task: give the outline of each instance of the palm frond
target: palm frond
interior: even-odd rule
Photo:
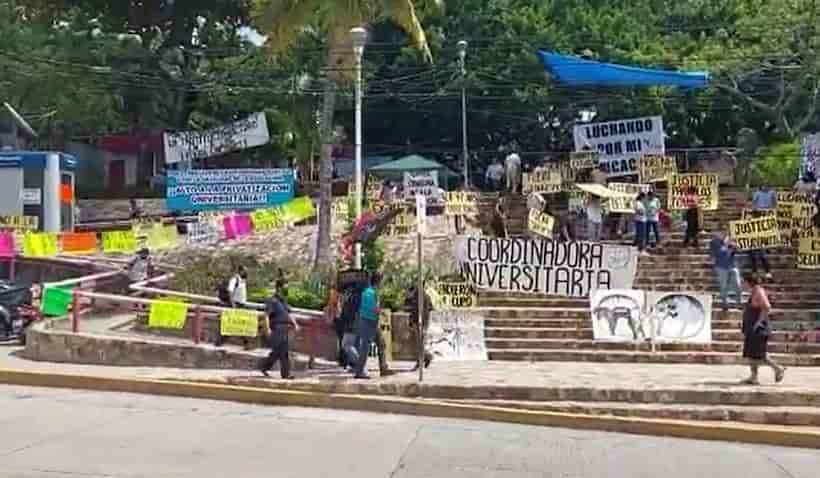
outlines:
[[[432,62],[432,56],[424,29],[418,17],[413,0],[382,0],[384,18],[394,22],[408,34],[417,48],[421,51],[426,61]],[[436,3],[444,3],[439,0],[427,0]]]
[[[325,0],[254,0],[253,4],[252,13],[257,26],[268,36],[267,46],[275,52],[280,52],[288,48],[305,28],[315,24],[317,17],[317,13]]]

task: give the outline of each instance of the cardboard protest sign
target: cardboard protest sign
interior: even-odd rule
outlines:
[[[814,203],[796,202],[792,205],[791,216],[791,221],[792,231],[797,233],[811,229],[814,227],[813,219],[817,212],[817,208]]]
[[[202,221],[195,223],[189,223],[187,226],[187,231],[186,244],[194,246],[211,244],[220,240],[222,235],[222,228],[210,221]]]
[[[646,155],[665,155],[665,136],[662,116],[652,116],[595,123],[580,123],[575,125],[573,132],[575,151],[582,151],[588,149],[599,152],[600,156],[599,163],[603,166],[609,177],[638,174],[638,159]]]
[[[471,284],[464,282],[435,282],[427,287],[426,291],[433,303],[433,308],[437,310],[443,310],[461,308],[471,308],[477,306],[477,297],[475,289]]]
[[[103,250],[106,253],[128,254],[136,252],[138,245],[136,234],[133,229],[125,231],[113,231],[103,232],[102,236]]]
[[[603,185],[591,183],[583,183],[579,184],[576,184],[575,187],[589,194],[605,199],[613,197],[619,197],[621,194]]]
[[[404,183],[403,192],[405,198],[415,200],[416,195],[421,195],[427,198],[437,195],[439,186],[438,171],[431,171],[422,173],[414,173],[404,172]]]
[[[175,329],[183,329],[185,324],[189,305],[181,302],[163,301],[152,301],[150,305],[148,327]]]
[[[65,254],[75,254],[79,255],[86,254],[94,254],[97,250],[97,238],[96,234],[92,232],[80,233],[75,233],[68,232],[61,234],[62,252]]]
[[[699,205],[702,210],[717,210],[719,201],[719,180],[717,174],[674,174],[669,176],[667,206],[668,210],[682,210],[687,209],[685,199],[688,194],[690,188],[695,188],[699,201]]]
[[[255,337],[258,335],[258,324],[259,314],[253,310],[232,309],[222,311],[220,318],[220,333],[224,336]]]
[[[285,223],[283,219],[281,210],[278,208],[267,208],[253,211],[250,214],[254,231],[259,232],[267,232],[279,229],[284,227]]]
[[[752,209],[741,209],[741,219],[743,220],[752,219],[760,217],[771,216],[776,217],[777,215],[775,210],[761,211],[756,211]]]
[[[569,211],[576,211],[585,207],[587,202],[587,193],[577,188],[573,188],[568,191],[568,207]]]
[[[39,223],[39,218],[35,216],[24,216],[10,215],[8,216],[0,216],[0,229],[10,229],[20,231],[34,231],[38,229]]]
[[[531,209],[529,213],[528,222],[528,229],[533,233],[543,237],[549,238],[553,238],[553,231],[555,220],[553,216],[544,213],[535,209]]]
[[[561,175],[555,171],[537,170],[531,173],[523,173],[522,194],[528,194],[534,192],[549,194],[561,192],[563,181]]]
[[[53,287],[46,286],[42,293],[41,311],[44,315],[52,317],[61,317],[66,315],[73,300],[73,294],[71,288],[59,287]]]
[[[617,213],[630,214],[634,213],[634,204],[637,197],[641,192],[646,193],[651,190],[651,186],[646,184],[618,183],[609,183],[607,187],[619,195],[608,198],[604,204],[607,211],[613,213]]]
[[[25,256],[34,257],[52,257],[57,255],[59,251],[59,240],[57,234],[39,233],[25,233],[23,249]]]
[[[16,253],[16,248],[15,237],[14,233],[10,232],[0,232],[0,257],[6,258],[15,257]]]
[[[729,222],[729,235],[737,244],[738,249],[745,251],[781,247],[787,245],[780,233],[776,216],[772,215],[752,219],[733,221]]]
[[[813,228],[809,231],[807,231],[799,238],[797,258],[796,262],[799,269],[820,269],[820,229]]]
[[[387,228],[386,235],[391,236],[397,236],[410,234],[416,231],[416,219],[414,214],[412,214],[410,208],[402,207],[401,209],[401,213],[396,216]]]
[[[365,197],[369,203],[380,201],[382,196],[382,193],[384,185],[384,181],[377,178],[373,176],[369,176],[366,183]]]
[[[590,293],[598,289],[631,288],[636,274],[638,251],[633,247],[586,242],[560,242],[548,239],[534,240],[458,236],[454,242],[454,254],[461,267],[463,276],[479,289],[513,292],[523,292],[576,297],[589,297]]]
[[[445,193],[445,214],[449,216],[475,216],[479,214],[479,198],[477,193],[464,191],[455,191]]]
[[[639,172],[639,183],[651,183],[667,181],[669,176],[677,173],[677,165],[676,158],[672,156],[660,156],[651,155],[640,158],[638,162]]]
[[[580,152],[570,152],[570,168],[573,170],[587,170],[596,168],[598,165],[599,155],[597,152],[589,151],[584,151]]]
[[[576,170],[571,167],[570,161],[549,161],[534,170],[534,172],[553,172],[559,174],[563,183],[567,184],[575,182],[579,170]]]

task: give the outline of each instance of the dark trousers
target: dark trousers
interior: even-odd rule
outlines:
[[[770,266],[766,256],[766,250],[750,250],[750,256],[751,268],[753,273],[757,273],[758,269],[758,264],[760,264],[765,272],[766,273],[770,273]]]
[[[360,376],[365,375],[369,349],[371,343],[379,335],[379,321],[375,320],[359,319],[357,326],[359,362],[356,366],[355,373]]]
[[[695,209],[689,209],[686,213],[686,221],[687,225],[683,245],[684,246],[692,245],[696,247],[698,246],[698,238],[700,230],[699,217],[699,212]]]
[[[635,246],[637,246],[638,250],[643,251],[646,245],[647,235],[647,223],[640,221],[635,221]]]
[[[647,229],[646,234],[646,242],[648,245],[651,241],[649,240],[654,232],[655,244],[660,244],[661,241],[659,231],[659,225],[658,221],[647,221],[646,225]]]
[[[289,357],[289,345],[288,330],[287,326],[278,325],[273,327],[270,338],[271,342],[271,351],[267,358],[263,359],[260,368],[264,371],[270,371],[279,361],[281,377],[286,378],[290,377],[290,369],[291,365]]]

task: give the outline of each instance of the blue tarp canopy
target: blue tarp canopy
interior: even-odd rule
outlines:
[[[538,54],[544,64],[546,70],[561,83],[574,86],[670,86],[692,88],[702,88],[706,86],[708,79],[708,72],[682,72],[640,68],[593,61],[574,56],[561,55],[543,50],[539,50]]]

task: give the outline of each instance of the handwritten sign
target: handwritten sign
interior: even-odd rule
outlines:
[[[702,210],[717,210],[719,201],[719,179],[717,174],[674,174],[669,176],[667,208],[671,210],[683,210],[687,209],[685,198],[689,193],[690,188],[694,188],[696,194],[699,200],[699,205]]]
[[[24,255],[31,257],[52,257],[57,255],[59,251],[58,240],[58,236],[55,234],[41,233],[26,233],[24,237]]]
[[[372,176],[367,178],[366,190],[365,192],[368,203],[375,202],[381,200],[382,192],[384,185],[384,181],[378,179]]]
[[[548,238],[552,238],[555,219],[551,216],[534,209],[529,211],[528,223],[528,227],[530,231],[540,236]]]
[[[61,234],[62,252],[66,254],[78,255],[89,254],[94,254],[97,250],[97,238],[96,234],[92,232],[76,233],[66,232],[66,233]]]
[[[797,258],[796,262],[799,269],[820,269],[820,230],[812,227],[811,231],[806,233],[799,240]]]
[[[477,193],[464,191],[455,191],[445,193],[445,215],[450,216],[475,216],[479,214],[479,199]]]
[[[537,170],[535,172],[523,174],[522,190],[523,194],[528,194],[533,192],[537,192],[547,194],[561,193],[563,181],[561,175],[555,171]]]
[[[343,197],[338,197],[333,200],[331,207],[331,211],[332,217],[334,222],[343,223],[348,220],[348,216],[351,209],[349,208],[350,200],[347,196]]]
[[[137,237],[133,229],[125,231],[108,231],[102,233],[103,250],[105,253],[120,254],[130,254],[136,252],[137,248],[138,248]]]
[[[571,168],[570,161],[559,161],[557,162],[548,162],[534,171],[537,172],[553,172],[560,175],[562,183],[567,184],[575,182],[578,171]]]
[[[250,234],[252,230],[252,222],[249,214],[242,213],[229,215],[223,218],[224,236],[228,240],[241,238]]]
[[[162,328],[179,330],[184,328],[188,311],[189,305],[181,302],[163,301],[152,301],[150,305],[148,326],[156,328]]]
[[[294,199],[287,203],[279,207],[287,224],[294,224],[300,222],[315,216],[316,212],[313,202],[309,196],[303,196]]]
[[[598,164],[599,152],[584,151],[580,152],[570,152],[570,168],[573,170],[586,170],[596,168]]]
[[[638,162],[639,176],[640,183],[650,183],[667,181],[669,176],[677,173],[677,165],[676,158],[671,156],[660,156],[651,155],[640,158]]]
[[[258,320],[259,314],[255,311],[235,309],[225,310],[221,313],[220,320],[220,333],[224,336],[255,337],[258,335]]]
[[[763,217],[737,221],[731,221],[729,224],[729,232],[730,236],[737,244],[738,250],[757,250],[761,249],[781,247],[786,245],[780,233],[776,216],[772,215],[768,215]]]
[[[285,222],[282,216],[281,210],[277,208],[269,208],[256,210],[250,213],[254,231],[259,232],[267,232],[277,230],[285,227]]]
[[[71,290],[65,288],[55,287],[44,287],[40,310],[44,315],[52,317],[61,317],[67,314],[73,299],[73,294]]]
[[[210,221],[203,221],[205,222],[189,223],[187,226],[187,231],[186,244],[194,246],[211,244],[220,240],[221,236],[221,229],[217,225]]]
[[[445,310],[461,308],[471,308],[477,306],[477,296],[475,288],[471,284],[464,282],[437,282],[429,285],[426,291],[432,301],[433,308],[437,310]]]
[[[0,257],[6,258],[15,257],[16,255],[16,246],[15,237],[14,233],[10,232],[0,232]]]
[[[39,218],[35,216],[18,216],[12,215],[10,216],[0,216],[0,229],[9,229],[21,231],[33,231],[38,229],[39,223]]]
[[[415,215],[410,212],[410,209],[405,207],[400,214],[397,215],[387,229],[387,235],[394,236],[406,235],[415,232],[416,228],[416,222]]]

